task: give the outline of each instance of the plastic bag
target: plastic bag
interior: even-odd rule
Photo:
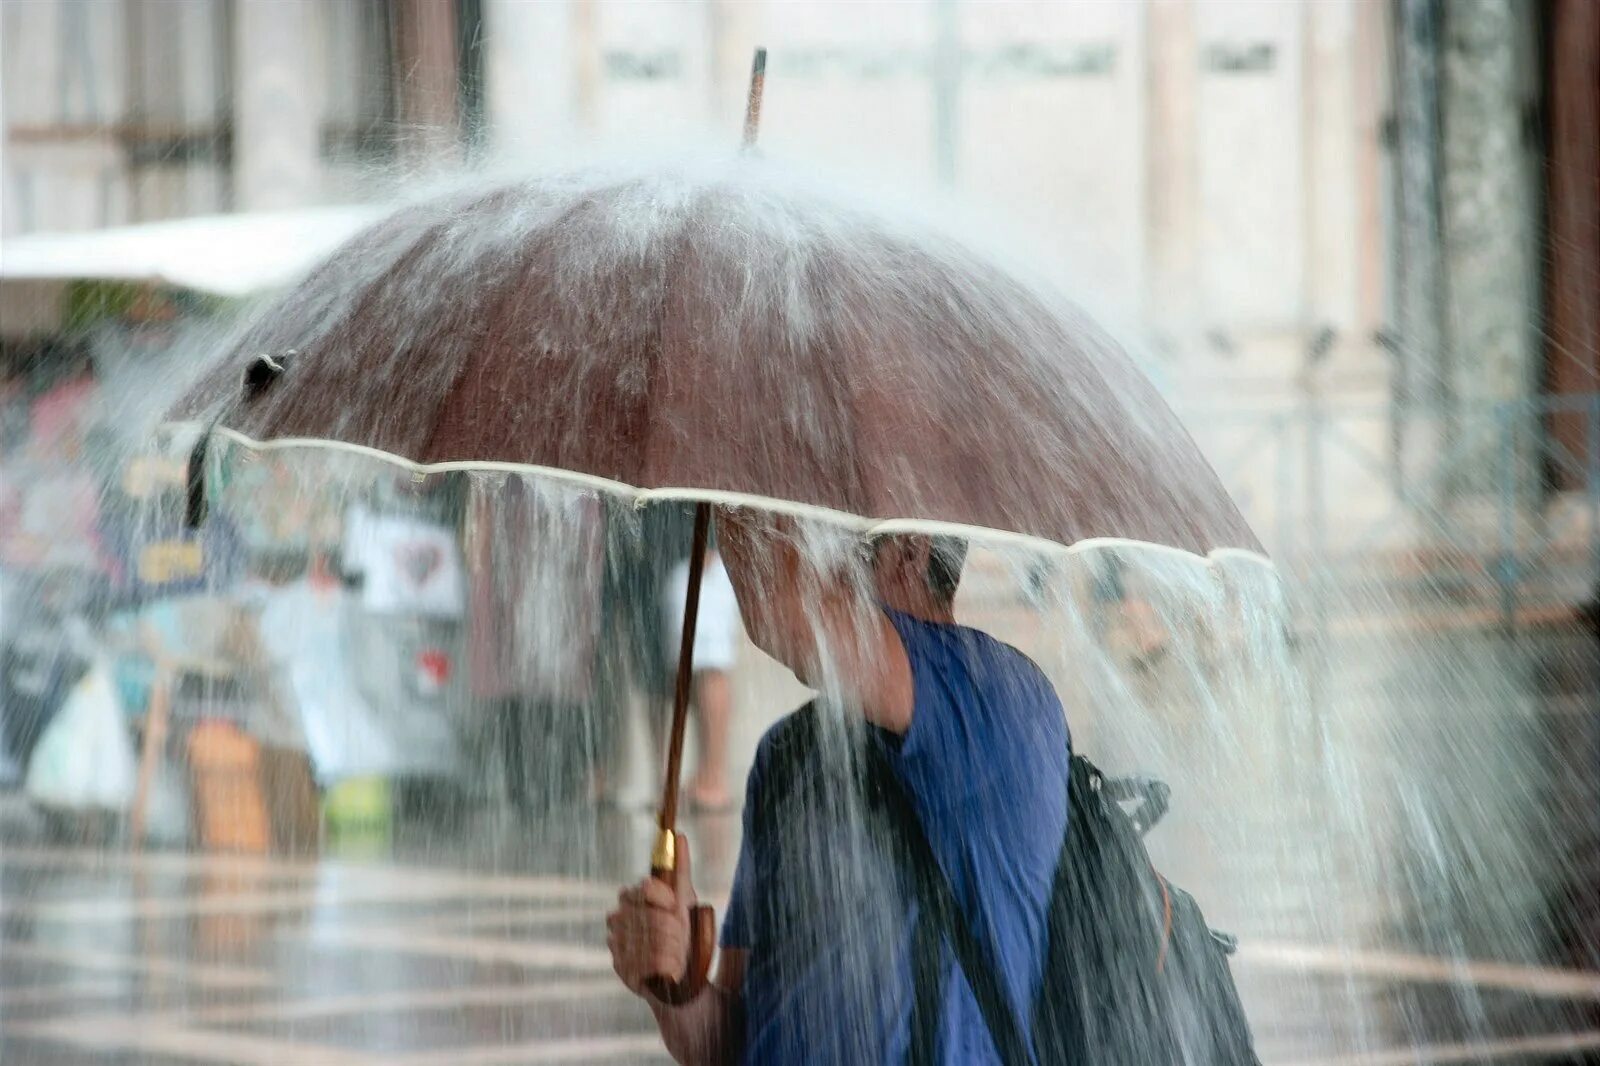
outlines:
[[[109,664],[100,659],[72,688],[61,710],[40,739],[31,757],[25,782],[26,795],[37,804],[54,809],[123,811],[130,803],[136,782],[136,757],[126,727]]]
[[[304,581],[269,591],[257,626],[265,651],[281,671],[318,782],[327,785],[347,778],[429,772],[449,752],[450,740],[443,716],[435,715],[440,733],[436,738],[405,731],[406,717],[397,713],[379,714],[361,694],[350,675],[343,639],[344,595],[339,589],[318,589]]]

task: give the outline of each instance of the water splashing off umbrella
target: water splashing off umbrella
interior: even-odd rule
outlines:
[[[1108,538],[1202,556],[1239,551],[1260,559],[1257,541],[1179,422],[1114,341],[1078,309],[948,237],[838,201],[749,156],[708,166],[580,171],[415,204],[359,235],[257,322],[176,412],[234,441],[261,448],[328,447],[362,451],[422,470],[491,469],[528,471],[632,501],[693,500],[699,507],[655,868],[672,870],[677,779],[702,549],[713,504],[817,516],[862,536],[917,530],[1023,541],[1047,552]],[[662,989],[662,999],[693,994],[709,966],[713,928],[709,908],[695,919],[696,957],[683,984]],[[745,141],[754,141],[764,66],[757,52]],[[197,500],[208,458],[200,445],[193,471]]]

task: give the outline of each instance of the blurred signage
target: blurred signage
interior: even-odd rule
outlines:
[[[653,81],[675,79],[681,75],[683,66],[681,54],[675,50],[637,51],[614,49],[605,52],[603,60],[606,77],[615,80]]]
[[[904,75],[926,76],[930,65],[929,57],[921,51],[913,49],[897,49],[893,50],[839,47],[776,49],[771,60],[775,73],[783,77],[807,78],[836,77],[857,80],[875,80]]]
[[[410,614],[439,617],[458,617],[464,607],[464,580],[459,550],[451,528],[405,517],[372,514],[364,507],[353,507],[347,516],[343,544],[345,572],[362,576],[363,606],[373,614]]]
[[[143,500],[186,483],[187,463],[183,460],[152,456],[141,456],[131,460],[124,471],[123,484],[124,492],[133,499]]]
[[[1017,43],[984,53],[970,54],[965,60],[979,75],[998,78],[1018,77],[1039,79],[1109,75],[1114,72],[1117,50],[1112,42],[1083,42],[1062,44]]]
[[[1117,45],[1109,40],[1057,42],[1015,42],[981,50],[965,49],[960,57],[963,70],[980,78],[1045,79],[1106,76],[1116,71]],[[772,60],[775,73],[787,78],[836,78],[846,80],[870,81],[904,77],[928,78],[936,67],[933,54],[925,50],[913,48],[869,48],[840,46],[775,49]],[[606,75],[617,80],[651,80],[678,77],[682,70],[681,55],[675,51],[637,51],[615,50],[605,53]]]
[[[137,578],[140,584],[147,586],[158,586],[199,580],[204,574],[202,546],[198,541],[162,541],[145,546],[139,552],[137,564]]]
[[[1274,70],[1276,59],[1276,46],[1269,42],[1229,42],[1217,41],[1207,45],[1203,53],[1203,65],[1208,71],[1227,74],[1254,73],[1266,73]]]

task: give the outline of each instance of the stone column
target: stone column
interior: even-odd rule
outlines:
[[[1409,501],[1426,505],[1432,494],[1423,492],[1440,454],[1454,437],[1451,380],[1445,360],[1443,341],[1443,277],[1440,207],[1440,98],[1439,51],[1442,0],[1396,0],[1395,11],[1394,216],[1393,275],[1396,372],[1394,383],[1398,490]]]
[[[1531,499],[1539,495],[1533,415],[1526,409],[1509,414],[1501,404],[1524,401],[1534,394],[1538,381],[1538,290],[1536,161],[1524,134],[1532,108],[1530,6],[1515,0],[1453,0],[1444,7],[1440,78],[1442,127],[1440,192],[1443,259],[1446,267],[1444,347],[1462,420],[1460,447],[1470,450],[1455,464],[1460,491],[1502,493],[1512,477],[1519,494]],[[1510,424],[1496,421],[1497,413],[1511,418]]]
[[[1550,19],[1551,63],[1549,74],[1548,186],[1548,332],[1545,382],[1555,394],[1600,393],[1600,5],[1591,0],[1554,0]],[[1556,413],[1549,421],[1555,442],[1580,461],[1593,456],[1591,433],[1600,434],[1600,425],[1591,425],[1593,412]],[[1558,469],[1558,485],[1570,489],[1583,487],[1586,477],[1573,469]]]
[[[1392,162],[1386,142],[1386,125],[1393,102],[1392,71],[1388,69],[1391,35],[1385,9],[1376,4],[1357,3],[1355,13],[1355,39],[1351,59],[1356,75],[1353,86],[1355,97],[1357,223],[1358,227],[1356,327],[1364,340],[1373,341],[1387,322],[1387,281],[1390,268],[1386,230],[1390,222],[1388,193]]]
[[[311,0],[234,0],[234,32],[235,47],[233,169],[234,201],[240,211],[290,208],[314,202],[320,190],[319,132],[312,60],[314,54],[313,21],[317,15]]]
[[[123,6],[101,7],[61,0],[5,5],[0,24],[0,170],[0,237],[39,230],[71,230],[113,225],[127,220],[129,187],[126,153],[117,132],[127,113],[127,25]]]
[[[706,9],[707,55],[707,113],[712,130],[736,130],[741,128],[748,94],[749,79],[754,48],[769,43],[761,38],[762,5],[751,0],[708,0]]]
[[[407,164],[422,165],[452,162],[459,158],[458,69],[455,5],[449,0],[394,0],[398,112],[404,132],[402,147]]]
[[[568,3],[531,3],[526,0],[484,0],[485,64],[485,111],[495,152],[511,157],[554,147],[568,137],[573,123],[576,91],[571,34],[572,5]]]
[[[591,136],[599,130],[602,91],[601,51],[598,0],[569,0],[571,7],[568,44],[572,52],[573,92],[573,114],[579,130]]]
[[[1349,362],[1358,357],[1351,334],[1356,317],[1357,264],[1360,230],[1356,189],[1358,130],[1352,59],[1356,33],[1356,9],[1350,2],[1323,2],[1304,5],[1303,91],[1306,123],[1305,141],[1306,226],[1305,263],[1307,292],[1305,325],[1312,331],[1328,325],[1339,333],[1339,347],[1327,371],[1332,377],[1350,369]]]
[[[932,110],[934,122],[933,138],[935,173],[940,184],[947,187],[956,185],[960,137],[959,119],[961,82],[963,73],[963,52],[960,34],[959,0],[934,0],[931,12],[933,23],[933,52],[930,74],[933,102]]]
[[[1194,325],[1196,297],[1196,261],[1198,174],[1196,102],[1197,98],[1198,60],[1193,0],[1152,0],[1146,11],[1147,86],[1145,122],[1146,176],[1146,304],[1160,330],[1183,333]]]

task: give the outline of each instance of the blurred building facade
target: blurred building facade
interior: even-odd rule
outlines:
[[[305,3],[268,0],[32,0],[6,6],[3,14],[5,158],[3,233],[72,230],[219,212],[289,206],[359,197],[362,165],[387,161],[393,149],[393,14],[382,0]]]
[[[772,48],[763,148],[791,161],[947,184],[1005,221],[1127,316],[1154,323],[1171,346],[1211,337],[1202,381],[1274,389],[1285,377],[1276,370],[1311,329],[1331,324],[1349,351],[1337,371],[1345,388],[1385,389],[1385,365],[1368,342],[1384,318],[1380,125],[1387,106],[1384,8],[1352,0],[1296,5],[1232,0],[1042,3],[633,2],[622,0],[34,0],[5,9],[5,137],[3,233],[76,229],[210,212],[284,207],[370,196],[374,170],[452,161],[475,149],[515,156],[575,140],[623,142],[737,129],[750,50],[761,42]]]
[[[1421,499],[1500,490],[1471,421],[1484,406],[1600,389],[1600,216],[1596,5],[1583,0],[1184,0],[1039,2],[747,0],[32,0],[3,7],[4,144],[2,234],[84,228],[182,215],[373,198],[399,175],[483,158],[547,154],[574,142],[632,143],[735,134],[752,47],[771,48],[762,150],[797,166],[828,166],[946,186],[987,210],[1132,323],[1160,382],[1187,408],[1220,465],[1236,450],[1246,461],[1225,473],[1243,499],[1284,501],[1294,477],[1331,479],[1331,496]],[[1597,429],[1585,413],[1533,406],[1512,418],[1520,486],[1582,488]],[[1333,401],[1375,412],[1346,428],[1348,456],[1253,451],[1234,421]]]

